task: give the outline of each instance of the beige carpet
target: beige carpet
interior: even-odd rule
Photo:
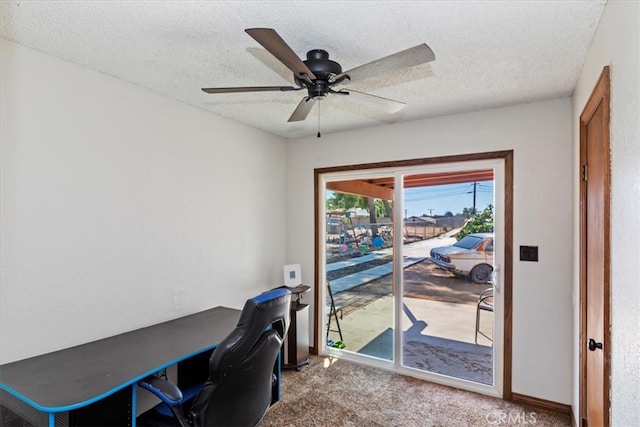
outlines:
[[[334,361],[331,365],[329,358],[312,357],[310,366],[304,367],[299,371],[283,371],[282,400],[271,408],[262,423],[262,427],[305,426],[338,426],[397,427],[524,425],[551,426],[570,426],[569,416],[520,406],[502,400],[438,385],[341,360]]]

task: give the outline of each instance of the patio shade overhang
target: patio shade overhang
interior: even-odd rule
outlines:
[[[360,180],[334,181],[326,184],[328,190],[359,196],[363,196],[385,200],[393,200],[394,188],[394,177],[389,177]],[[485,170],[454,172],[424,174],[406,175],[403,182],[405,188],[424,187],[430,186],[474,182],[490,181],[494,179],[494,170]]]

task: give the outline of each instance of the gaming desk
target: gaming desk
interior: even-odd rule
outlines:
[[[202,312],[74,347],[6,364],[0,366],[0,388],[8,393],[2,393],[2,400],[6,400],[10,409],[12,401],[34,408],[47,420],[36,424],[47,424],[51,427],[63,425],[136,425],[137,381],[173,365],[178,365],[178,387],[190,386],[183,381],[193,381],[194,376],[203,382],[207,379],[210,353],[235,327],[242,311],[223,307],[217,307]],[[274,391],[274,400],[279,400],[279,367],[274,369],[278,377],[278,389]],[[189,374],[181,376],[181,371]]]

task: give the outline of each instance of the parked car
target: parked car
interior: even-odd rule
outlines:
[[[486,283],[490,280],[493,269],[493,241],[494,237],[492,233],[476,233],[467,235],[451,246],[433,248],[430,252],[430,260],[440,267],[453,272],[453,273],[468,276],[474,283]]]

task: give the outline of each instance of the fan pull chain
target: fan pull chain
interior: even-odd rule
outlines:
[[[320,128],[320,108],[321,102],[318,102],[318,123],[317,128],[318,126],[317,138],[319,138],[321,137]]]

